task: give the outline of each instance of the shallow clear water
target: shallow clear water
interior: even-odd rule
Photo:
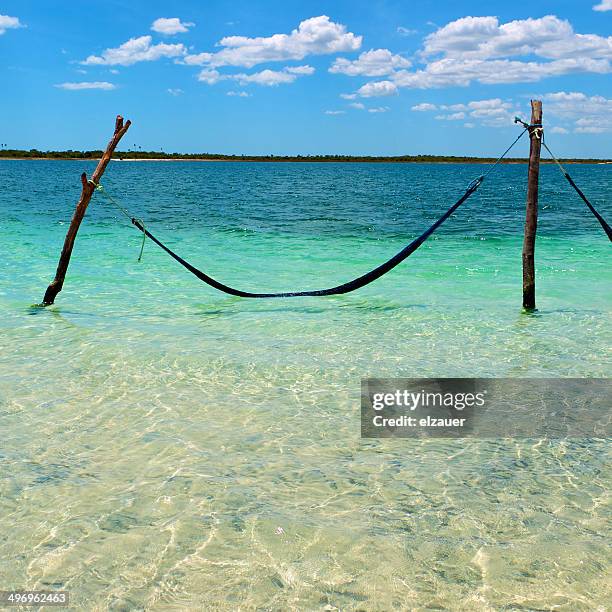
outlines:
[[[35,309],[51,279],[79,190],[79,172],[93,170],[93,162],[1,161],[0,166],[0,432],[0,588],[65,588],[79,609],[394,609],[604,609],[609,566],[609,445],[598,440],[359,440],[359,378],[369,376],[523,376],[596,377],[611,376],[610,246],[600,227],[554,167],[542,167],[537,262],[539,312],[521,314],[521,252],[526,166],[502,166],[417,254],[374,284],[346,296],[284,300],[245,300],[226,296],[197,281],[149,241],[141,264],[136,262],[141,235],[97,194],[80,231],[64,290],[52,308]],[[389,257],[440,215],[484,167],[471,165],[174,163],[111,163],[104,181],[106,188],[182,256],[220,280],[251,291],[277,291],[328,287],[358,275]],[[608,219],[611,215],[612,166],[572,166],[571,173]]]

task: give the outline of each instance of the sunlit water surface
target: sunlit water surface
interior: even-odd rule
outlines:
[[[199,282],[150,242],[137,264],[141,235],[97,193],[80,231],[65,287],[53,308],[35,309],[52,274],[79,191],[79,173],[94,163],[1,161],[0,166],[0,432],[0,588],[69,589],[75,608],[92,610],[319,609],[603,610],[609,597],[609,446],[598,440],[360,440],[359,381],[364,376],[610,377],[610,246],[599,226],[553,166],[542,167],[539,235],[537,249],[538,313],[521,314],[521,252],[526,166],[504,166],[409,260],[374,284],[344,297],[248,301],[224,295]],[[392,255],[442,213],[483,168],[477,165],[117,163],[107,168],[105,187],[182,255],[218,279],[247,290],[276,291],[331,286],[360,274]],[[605,215],[611,217],[612,166],[572,166],[572,174]]]

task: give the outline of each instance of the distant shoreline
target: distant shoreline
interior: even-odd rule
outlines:
[[[397,155],[350,155],[346,154],[278,155],[268,155],[226,154],[206,152],[190,153],[137,150],[114,151],[112,160],[125,162],[146,161],[156,162],[171,161],[218,162],[299,163],[446,163],[487,164],[495,162],[497,158],[488,156],[411,154]],[[90,150],[64,150],[16,149],[6,148],[0,150],[0,159],[37,160],[62,160],[97,161],[103,156],[103,151],[98,149]],[[561,162],[579,164],[612,164],[612,158],[561,158]],[[507,157],[501,161],[505,164],[528,164],[528,157]],[[542,163],[552,163],[551,158],[541,159]]]
[[[242,163],[247,162],[254,163],[405,163],[426,164],[430,163],[449,164],[486,164],[495,162],[495,158],[471,158],[436,156],[408,156],[404,158],[392,157],[381,157],[317,156],[307,157],[255,156],[191,157],[172,157],[130,157],[126,158],[114,157],[111,161],[120,163],[131,162],[229,162]],[[0,154],[0,160],[17,161],[88,161],[95,162],[99,161],[100,157],[52,156],[43,156],[5,155]],[[602,159],[561,159],[563,163],[574,164],[611,165],[612,160]],[[511,158],[502,160],[502,164],[528,164],[528,158]],[[550,159],[541,159],[542,164],[555,163]]]

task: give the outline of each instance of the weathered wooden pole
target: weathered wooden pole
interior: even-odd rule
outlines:
[[[535,310],[536,306],[535,299],[535,263],[534,259],[538,212],[538,189],[542,131],[542,102],[538,100],[531,100],[531,118],[529,130],[530,138],[530,153],[528,171],[528,180],[526,204],[526,214],[522,255],[523,277],[523,307],[527,310]]]
[[[69,227],[65,240],[54,279],[48,287],[43,298],[43,305],[49,305],[53,304],[56,296],[62,289],[77,233],[94,191],[108,164],[117,145],[132,123],[128,120],[124,125],[122,116],[117,115],[114,134],[89,181],[85,173],[81,174],[82,191]]]

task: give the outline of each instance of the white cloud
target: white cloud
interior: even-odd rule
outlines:
[[[544,128],[551,133],[564,134],[571,132],[595,134],[612,132],[612,100],[599,95],[589,96],[580,92],[560,92],[533,95],[533,97],[544,101],[545,117],[552,117],[554,122],[565,124]],[[467,118],[466,127],[473,127],[476,122],[488,127],[507,127],[512,125],[514,117],[521,114],[521,107],[524,103],[519,104],[515,101],[492,98],[448,105],[437,105],[425,102],[415,106],[411,109],[424,112],[441,110],[454,112],[434,116],[440,120],[459,120]]]
[[[244,98],[251,97],[251,94],[246,92],[247,91],[228,91],[225,95],[232,97],[239,97]]]
[[[447,56],[457,53],[466,53],[472,51],[482,43],[494,38],[498,29],[498,19],[494,17],[464,17],[451,22],[425,37],[425,44],[422,54],[428,56],[441,53]]]
[[[169,94],[176,97],[181,95],[185,92],[181,89],[179,88],[168,88],[167,91]]]
[[[562,91],[553,93],[545,94],[541,97],[549,101],[556,103],[562,103],[568,105],[573,108],[574,104],[578,102],[582,102],[587,100],[587,96],[583,93],[579,92],[568,92]]]
[[[191,22],[182,22],[179,18],[176,17],[172,18],[159,18],[154,21],[151,26],[151,30],[166,35],[174,35],[178,33],[183,33],[188,31],[188,28],[194,26],[195,24]]]
[[[473,117],[496,117],[502,115],[506,115],[512,107],[512,104],[504,101],[499,98],[495,98],[491,99],[488,99],[476,101],[472,101],[467,104],[467,106],[471,111],[470,115]]]
[[[520,113],[515,103],[497,98],[473,101],[461,106],[465,107],[471,119],[477,120],[487,127],[507,127],[513,125],[513,121],[515,116]]]
[[[292,83],[298,78],[298,75],[283,71],[276,71],[267,69],[262,71],[250,74],[245,74],[227,75],[226,78],[234,79],[242,85],[246,85],[252,83],[265,86],[276,86],[281,84]]]
[[[435,104],[429,103],[421,103],[411,107],[411,111],[423,112],[437,110],[437,106]]]
[[[476,127],[474,123],[470,122],[467,122],[463,124],[463,127],[470,129],[474,128]]]
[[[399,55],[394,55],[387,49],[371,49],[373,50],[361,53],[357,59],[352,61],[345,58],[337,58],[329,70],[330,73],[344,74],[350,76],[367,76],[372,77],[388,75],[394,72],[395,70],[409,67],[412,62]]]
[[[566,129],[572,128],[574,132],[595,134],[612,132],[612,100],[599,95],[589,96],[580,92],[562,92],[547,93],[540,97],[544,101],[545,114],[561,120],[566,125]]]
[[[359,110],[363,110],[365,109],[365,105],[362,103],[357,102],[353,102],[348,105],[351,107]]]
[[[592,34],[576,34],[568,20],[562,20],[551,14],[538,19],[531,18],[500,24],[496,17],[465,17],[449,23],[427,37],[422,54],[426,56],[441,54],[445,57],[451,57],[467,59],[485,59],[506,58],[514,56],[536,55],[543,58],[552,59],[573,58],[580,56],[595,58],[612,58],[612,37],[603,37]]]
[[[4,34],[8,29],[16,29],[24,26],[20,22],[19,18],[0,14],[0,35]]]
[[[518,20],[502,23],[495,17],[464,17],[447,24],[426,37],[420,55],[425,64],[423,68],[412,71],[403,69],[392,73],[389,78],[399,87],[426,88],[457,86],[467,86],[474,81],[486,84],[533,82],[549,77],[581,72],[603,74],[612,72],[612,37],[576,33],[569,22],[551,15],[542,18]]]
[[[464,111],[469,109],[469,108],[466,104],[460,103],[458,104],[446,105],[442,105],[439,107],[443,110],[458,111]]]
[[[152,37],[148,35],[136,38],[132,38],[118,47],[106,49],[100,56],[91,55],[80,64],[89,65],[118,65],[127,66],[144,61],[154,61],[164,57],[178,57],[186,54],[186,47],[182,44],[172,44],[160,43],[152,46]]]
[[[348,94],[346,93],[342,93],[344,94],[340,94],[340,97],[344,99],[350,100],[354,100],[357,96],[357,94],[356,93],[352,93]]]
[[[512,60],[467,60],[448,58],[429,63],[425,69],[413,72],[400,71],[391,77],[398,87],[407,87],[424,89],[454,86],[467,86],[474,81],[486,84],[536,82],[544,78],[578,72],[607,73],[612,70],[608,59],[594,59],[577,57],[546,62],[527,62]]]
[[[314,73],[314,68],[307,65],[302,66],[286,67],[279,71],[276,71],[268,69],[250,74],[241,73],[235,74],[221,74],[218,70],[206,68],[201,71],[198,76],[199,81],[212,85],[222,80],[236,80],[240,85],[256,84],[264,86],[274,86],[291,83],[301,76],[310,75]]]
[[[362,97],[378,97],[389,96],[397,94],[397,88],[396,84],[387,80],[385,81],[379,81],[367,83],[357,90],[357,94]]]
[[[369,108],[368,111],[370,113],[383,113],[388,111],[389,109],[390,111],[389,107],[372,107],[374,108]]]
[[[312,75],[315,71],[314,67],[307,65],[302,65],[300,66],[287,67],[283,69],[289,73],[297,75]]]
[[[409,36],[417,33],[417,30],[413,29],[410,29],[402,26],[398,26],[396,30],[399,35],[404,36]]]
[[[199,66],[209,64],[214,54],[206,52],[197,54],[192,54],[185,56],[183,60],[179,60],[183,63],[189,65],[195,65]]]
[[[454,113],[445,115],[439,115],[434,118],[437,120],[446,120],[450,121],[461,120],[465,119],[466,116],[464,112],[456,112],[458,113]]]
[[[200,71],[197,77],[199,81],[204,82],[210,85],[215,84],[224,78],[217,70],[208,69],[204,69]]]
[[[104,90],[112,90],[116,88],[114,84],[107,82],[101,82],[97,81],[95,82],[67,82],[55,85],[56,88],[67,90],[89,90],[93,89]]]
[[[209,64],[213,67],[226,66],[237,66],[252,67],[261,63],[292,60],[300,60],[309,55],[318,55],[359,50],[363,38],[347,31],[346,26],[331,21],[328,16],[323,15],[304,20],[289,34],[276,34],[266,37],[229,36],[222,39],[218,44],[222,49],[215,53],[204,53],[189,55],[185,58],[185,63],[193,65]]]
[[[324,111],[324,114],[329,115],[340,115],[345,114],[345,111],[341,110],[328,110]]]
[[[593,6],[593,10],[602,12],[607,11],[611,11],[612,9],[612,0],[600,0],[602,1],[598,4]]]
[[[443,111],[451,111],[444,114],[440,114],[433,117],[437,120],[456,121],[469,119],[468,123],[473,125],[475,119],[484,125],[490,127],[503,127],[512,125],[513,119],[518,112],[515,105],[511,102],[498,98],[471,101],[467,103],[459,103],[447,105],[437,105],[426,102],[414,106],[411,110],[420,112]]]

